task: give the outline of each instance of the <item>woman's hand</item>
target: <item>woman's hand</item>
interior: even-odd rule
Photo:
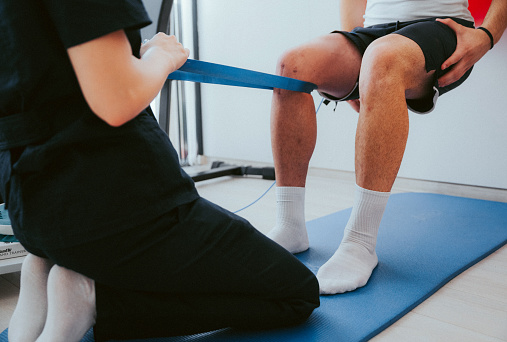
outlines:
[[[161,32],[156,34],[151,40],[145,40],[141,46],[140,51],[141,59],[150,57],[151,53],[160,54],[170,63],[168,74],[180,68],[188,58],[190,51],[182,46],[182,44],[178,42],[174,35],[169,36]]]

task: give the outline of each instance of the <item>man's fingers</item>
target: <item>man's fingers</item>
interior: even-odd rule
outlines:
[[[455,31],[456,31],[457,27],[456,25],[460,25],[453,20],[447,18],[445,19],[438,18],[435,20],[443,23],[450,27]]]
[[[442,63],[441,68],[443,70],[444,70],[455,64],[459,62],[462,57],[458,52],[459,51],[455,51],[447,60]]]

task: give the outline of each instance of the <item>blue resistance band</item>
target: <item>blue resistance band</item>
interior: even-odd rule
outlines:
[[[168,79],[186,81],[244,87],[263,89],[271,89],[275,88],[301,92],[310,93],[318,87],[315,84],[291,78],[264,73],[223,65],[196,60],[188,59],[181,68],[168,75]]]

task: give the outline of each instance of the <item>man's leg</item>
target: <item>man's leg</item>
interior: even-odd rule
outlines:
[[[398,172],[403,156],[408,135],[409,123],[406,98],[421,98],[431,91],[432,74],[425,71],[425,61],[422,51],[416,43],[406,37],[394,34],[376,40],[365,52],[361,68],[360,87],[361,100],[360,115],[356,135],[356,157],[355,162],[357,190],[353,209],[341,245],[329,261],[320,268],[318,276],[321,294],[343,293],[365,285],[378,262],[375,250],[378,228],[393,184]]]
[[[317,133],[315,108],[312,96],[304,93],[275,89],[272,102],[271,125],[272,146],[277,182],[277,224],[268,234],[269,237],[291,252],[296,253],[304,251],[308,248],[308,238],[306,230],[304,212],[304,203],[305,187],[308,165],[315,146]],[[277,67],[277,74],[284,76],[299,79],[317,84],[320,90],[337,97],[343,97],[352,90],[358,78],[361,60],[360,54],[356,48],[347,38],[340,34],[329,34],[287,52],[281,57]]]

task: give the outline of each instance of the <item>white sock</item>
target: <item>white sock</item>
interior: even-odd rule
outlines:
[[[356,187],[353,210],[344,232],[344,236],[340,245],[335,254],[318,270],[317,277],[319,281],[321,294],[331,294],[342,293],[354,290],[365,285],[370,277],[373,270],[379,262],[375,250],[378,230],[390,193],[388,192],[380,192],[364,189],[356,185]]]
[[[305,187],[276,187],[276,226],[266,235],[270,238],[292,253],[298,253],[307,250],[309,246],[309,242],[306,229],[304,209],[305,191]]]
[[[16,307],[9,324],[8,337],[10,342],[22,342],[35,341],[42,332],[46,320],[47,310],[47,281],[50,270],[53,265],[49,260],[38,257],[29,253],[23,262],[21,273],[20,293]]]
[[[89,329],[94,325],[96,313],[95,310],[95,281],[71,270],[55,265],[51,270],[48,280],[48,312],[45,326],[43,332],[35,342],[79,342]]]

